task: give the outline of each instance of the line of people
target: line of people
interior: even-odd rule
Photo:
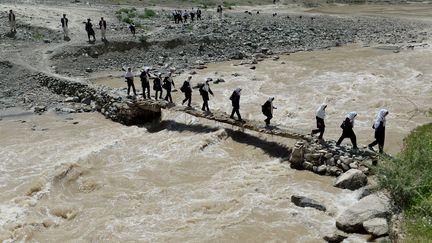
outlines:
[[[171,91],[175,86],[172,76],[176,69],[171,69],[169,73],[162,78],[162,74],[152,75],[149,67],[144,67],[139,76],[141,81],[144,99],[151,99],[150,92],[150,79],[153,78],[153,89],[155,92],[155,100],[162,99],[163,88],[166,90],[165,100],[172,103]],[[381,109],[377,115],[374,123],[372,127],[375,132],[375,141],[368,145],[369,150],[374,151],[374,146],[378,145],[379,152],[383,153],[385,137],[386,116],[390,113],[385,109]],[[339,146],[345,138],[350,138],[353,149],[357,149],[357,139],[353,129],[357,112],[349,112],[340,126],[342,130],[342,134],[335,145]],[[319,133],[318,139],[322,140],[325,130],[325,120],[327,104],[321,104],[316,111],[316,123],[317,129],[311,130],[311,137]],[[209,84],[213,79],[207,78],[204,83],[199,85],[199,92],[203,100],[202,111],[211,112],[208,103],[210,95],[214,95]],[[233,119],[235,114],[240,122],[244,122],[240,113],[240,99],[242,89],[238,87],[233,92],[230,97],[232,108],[230,118]],[[193,76],[189,76],[183,83],[179,91],[184,93],[185,97],[182,101],[183,106],[187,101],[187,106],[191,108],[192,94],[193,90],[191,80]],[[266,119],[265,120],[266,126],[270,126],[270,122],[273,117],[273,110],[277,108],[273,105],[274,97],[270,97],[262,106],[262,112]],[[136,96],[136,90],[133,81],[134,75],[129,67],[125,75],[128,86],[128,96],[131,88]]]
[[[197,8],[196,11],[193,7],[192,9],[189,13],[187,10],[181,11],[183,10],[174,10],[172,13],[174,20],[174,21],[176,24],[183,23],[187,23],[188,18],[190,17],[191,22],[194,22],[196,16],[196,20],[201,20],[202,18],[202,13],[201,9]]]
[[[378,149],[380,153],[384,153],[383,152],[385,137],[386,118],[389,113],[389,111],[385,109],[381,109],[378,113],[375,120],[371,128],[374,129],[374,136],[375,140],[367,146],[368,148],[373,151],[375,146],[378,145]],[[342,133],[335,145],[339,146],[345,138],[349,138],[351,141],[353,149],[358,149],[357,144],[357,140],[356,135],[353,129],[355,123],[355,119],[358,115],[358,112],[349,112],[345,118],[340,126]],[[325,131],[325,124],[324,120],[326,115],[325,112],[327,105],[322,103],[316,112],[316,119],[317,129],[313,129],[311,133],[312,137],[315,134],[319,133],[318,139],[322,139]]]

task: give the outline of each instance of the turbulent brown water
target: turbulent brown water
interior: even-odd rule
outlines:
[[[286,147],[291,145],[296,141],[249,132],[243,133],[232,127],[175,112],[165,111],[162,124],[145,127],[127,127],[107,120],[98,114],[57,115],[50,112],[40,116],[9,116],[0,121],[0,239],[11,239],[39,242],[185,242],[320,242],[322,237],[335,228],[335,217],[356,200],[358,193],[332,187],[333,178],[290,169],[287,163],[281,163],[286,155]],[[212,64],[194,76],[193,82],[201,81],[205,76],[222,77],[226,82],[211,86],[216,93],[210,102],[211,108],[230,111],[228,96],[237,85],[243,88],[242,113],[247,119],[264,119],[260,113],[260,105],[270,96],[276,96],[275,104],[279,109],[275,111],[274,123],[307,131],[314,127],[314,111],[321,102],[329,103],[326,138],[337,139],[340,131],[338,126],[347,112],[354,110],[360,114],[355,129],[361,143],[370,142],[373,136],[371,125],[376,112],[383,106],[389,109],[386,150],[393,153],[399,150],[404,136],[417,125],[431,120],[422,112],[432,104],[432,75],[430,59],[432,49],[428,47],[397,53],[386,50],[350,46],[331,50],[293,54],[275,61],[267,60],[257,65],[255,72],[246,65],[236,66],[237,62]],[[290,201],[290,196],[296,194],[305,195],[321,202],[329,209],[326,213],[312,209],[295,207]],[[103,80],[103,84],[124,85],[120,79]],[[364,242],[361,236],[351,236],[348,242]],[[198,106],[201,100],[195,95],[193,105]],[[175,79],[179,86],[186,74]],[[174,97],[178,102],[180,93],[176,93]],[[241,75],[234,78],[233,73]]]
[[[401,150],[403,137],[416,126],[432,121],[428,113],[432,103],[432,72],[430,68],[431,62],[432,46],[416,47],[412,50],[402,50],[398,53],[394,53],[394,48],[384,47],[363,47],[352,45],[345,47],[322,51],[302,52],[280,57],[277,61],[268,59],[255,65],[238,65],[241,61],[232,61],[207,65],[207,69],[197,71],[192,80],[193,83],[202,82],[205,77],[222,78],[227,82],[211,86],[215,94],[209,103],[212,108],[231,112],[229,97],[236,87],[242,87],[241,112],[244,117],[250,119],[261,120],[265,118],[261,113],[261,105],[270,97],[275,97],[274,105],[279,108],[274,113],[273,123],[284,126],[293,127],[301,131],[308,132],[315,126],[315,111],[322,102],[328,103],[325,138],[337,140],[341,132],[339,126],[347,113],[351,111],[358,111],[355,127],[358,141],[363,144],[369,144],[373,138],[373,131],[371,127],[378,111],[382,108],[387,108],[390,112],[387,121],[386,152],[394,154]],[[95,82],[114,87],[124,87],[125,84],[121,78],[100,78]],[[198,108],[201,104],[201,98],[196,91],[192,103]],[[187,73],[175,79],[179,87],[187,77]],[[176,101],[181,101],[182,94],[178,92],[173,95]],[[256,70],[251,70],[250,66],[255,66]]]

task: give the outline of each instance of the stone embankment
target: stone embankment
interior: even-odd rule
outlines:
[[[70,96],[72,101],[90,104],[94,106],[96,110],[102,113],[106,117],[116,122],[119,122],[126,125],[132,125],[141,124],[161,118],[161,108],[166,107],[164,102],[151,101],[151,100],[140,102],[128,99],[117,90],[101,86],[96,87],[89,84],[54,77],[41,73],[37,73],[31,77],[43,86],[47,87],[53,92],[63,95]]]

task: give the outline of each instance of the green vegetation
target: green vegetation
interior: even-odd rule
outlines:
[[[156,12],[154,10],[145,8],[144,11],[144,13],[139,15],[137,16],[142,19],[151,18],[156,16]]]
[[[39,41],[45,38],[44,34],[37,32],[33,35],[33,39]]]
[[[116,17],[118,21],[123,22],[128,24],[135,23],[135,27],[137,28],[141,28],[142,24],[139,19],[146,19],[154,17],[157,17],[157,13],[154,10],[145,8],[143,12],[139,12],[136,8],[132,7],[133,8],[122,8],[116,11]]]
[[[417,127],[405,140],[405,147],[397,159],[389,160],[382,163],[378,168],[378,178],[380,187],[389,191],[396,207],[404,212],[405,220],[403,224],[404,230],[407,234],[407,242],[429,242],[432,237],[432,124]]]

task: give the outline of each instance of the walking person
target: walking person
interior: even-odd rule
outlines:
[[[188,15],[189,15],[187,11],[188,10],[184,10],[183,15],[184,23],[187,23]]]
[[[128,28],[129,28],[133,36],[134,37],[135,37],[136,31],[135,24],[133,23],[131,23]]]
[[[162,92],[163,94],[162,86],[162,82],[161,78],[162,74],[160,73],[159,72],[155,78],[154,77],[153,84],[153,89],[155,92],[155,99],[158,100],[158,97],[161,99],[162,99]],[[160,92],[159,95],[159,96],[158,96],[158,92]]]
[[[172,87],[176,88],[175,87],[175,85],[171,77],[172,73],[169,74],[169,75],[164,78],[162,88],[163,88],[167,91],[166,92],[165,100],[171,102],[169,103],[173,103],[171,93]]]
[[[102,40],[106,40],[106,34],[107,24],[103,17],[101,17],[101,20],[99,22],[99,27],[101,31],[101,36]]]
[[[146,90],[147,92],[148,99],[151,99],[150,92],[150,76],[149,72],[150,68],[149,67],[145,67],[141,70],[140,77],[142,88],[143,98],[146,99]]]
[[[191,22],[194,22],[195,15],[195,11],[193,7],[191,13],[190,11]]]
[[[93,43],[94,42],[96,41],[95,34],[92,23],[91,24],[91,19],[89,18],[85,24],[85,29],[87,33],[88,37],[88,41],[91,42],[90,38],[92,35],[93,39]]]
[[[196,12],[197,20],[201,20],[201,17],[202,11],[198,8]]]
[[[323,140],[323,136],[325,129],[325,121],[324,123],[325,115],[325,109],[327,108],[327,104],[323,104],[317,109],[316,114],[316,119],[317,129],[313,129],[311,133],[312,136],[317,133],[320,133],[318,138],[321,140],[322,138]]]
[[[233,92],[231,96],[230,97],[230,101],[231,99],[233,109],[232,110],[230,118],[233,119],[234,119],[234,114],[238,114],[237,115],[239,121],[243,121],[240,114],[239,110],[240,108],[240,104],[241,88],[236,88]]]
[[[134,95],[136,96],[136,90],[134,84],[134,74],[133,74],[131,69],[130,66],[127,70],[126,75],[125,73],[125,77],[128,87],[128,89],[127,93],[129,97],[130,92],[130,88],[132,87]]]
[[[63,18],[61,18],[62,30],[63,30],[64,38],[64,39],[68,39],[69,38],[68,21],[68,17],[67,19],[66,14],[63,14]]]
[[[185,94],[185,98],[182,102],[182,106],[187,100],[188,102],[187,106],[190,107],[191,107],[192,93],[192,89],[191,82],[192,76],[189,76],[187,80],[184,81],[183,86],[179,89]]]
[[[383,153],[384,143],[385,139],[385,135],[386,117],[389,113],[389,111],[385,109],[381,109],[377,115],[376,119],[372,127],[375,131],[374,138],[375,136],[375,141],[368,145],[368,148],[373,151],[374,151],[373,147],[377,145],[378,145],[380,154],[381,153]]]
[[[350,139],[352,143],[353,149],[358,149],[357,146],[356,136],[353,130],[354,124],[354,120],[357,116],[357,113],[355,112],[349,112],[342,124],[341,123],[341,127],[343,130],[341,137],[339,139],[336,144],[338,146],[340,146],[341,142],[346,138],[350,138]]]
[[[8,19],[10,27],[10,31],[11,33],[15,33],[17,32],[16,29],[16,17],[13,11],[14,10],[10,10],[8,15]]]
[[[273,117],[273,110],[278,108],[273,106],[274,97],[270,97],[262,106],[262,112],[267,118],[265,120],[266,126],[268,126],[270,125],[270,121]]]
[[[218,5],[217,10],[217,12],[219,19],[222,19],[223,14],[223,10],[221,5]]]
[[[204,84],[201,86],[199,90],[200,94],[201,95],[203,100],[202,111],[205,111],[210,112],[210,110],[208,104],[209,98],[209,94],[214,95],[211,89],[210,90],[209,82],[212,80],[209,78],[207,78]]]

